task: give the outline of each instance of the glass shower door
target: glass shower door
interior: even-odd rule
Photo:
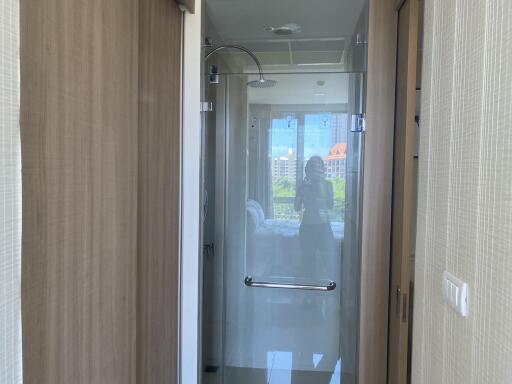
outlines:
[[[266,75],[277,82],[276,86],[268,88],[247,87],[250,75],[224,75],[217,86],[215,192],[215,233],[216,253],[222,260],[222,359],[221,374],[223,383],[356,383],[359,300],[359,218],[362,171],[361,163],[364,139],[358,118],[363,109],[363,73],[297,73]]]

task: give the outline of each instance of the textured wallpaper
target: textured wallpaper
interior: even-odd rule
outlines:
[[[512,384],[512,0],[425,0],[425,29],[422,92],[423,96],[420,147],[419,195],[413,353],[413,384],[474,383]],[[444,269],[470,283],[470,315],[465,320],[442,302],[441,281]]]
[[[0,7],[0,384],[17,384],[22,382],[20,285],[21,277],[21,163],[19,113],[20,107],[19,100],[20,96],[19,69],[19,0],[0,0]]]

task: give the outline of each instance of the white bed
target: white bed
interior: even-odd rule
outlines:
[[[295,276],[301,274],[300,270],[306,269],[314,264],[318,264],[319,260],[314,260],[310,257],[306,260],[301,250],[299,237],[300,221],[296,220],[282,220],[266,219],[259,203],[250,199],[247,203],[247,229],[246,262],[247,272],[255,276]],[[338,222],[332,222],[331,227],[334,235],[337,259],[341,259],[343,247],[344,229],[344,223]]]

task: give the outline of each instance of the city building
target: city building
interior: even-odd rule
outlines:
[[[296,178],[297,170],[297,161],[293,154],[293,150],[290,148],[287,155],[279,157],[273,158],[272,165],[272,176],[273,180],[284,178],[294,182]]]
[[[329,154],[323,158],[326,170],[326,178],[331,179],[338,177],[344,178],[346,174],[346,155],[347,143],[336,143],[331,149]]]

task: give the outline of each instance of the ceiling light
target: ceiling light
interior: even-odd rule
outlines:
[[[299,25],[295,23],[289,23],[279,26],[265,26],[264,29],[267,32],[271,32],[277,35],[281,36],[285,36],[299,33],[302,31],[302,27]]]

